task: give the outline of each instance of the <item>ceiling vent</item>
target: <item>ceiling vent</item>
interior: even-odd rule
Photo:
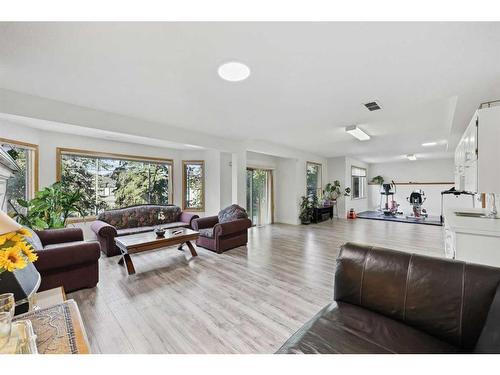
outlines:
[[[364,105],[369,111],[373,111],[380,110],[381,108],[381,106],[375,101],[371,101],[373,102],[365,103]]]

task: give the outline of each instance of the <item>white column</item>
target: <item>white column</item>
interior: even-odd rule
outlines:
[[[244,208],[246,208],[246,150],[240,150],[240,151],[232,153],[232,202],[239,205]]]

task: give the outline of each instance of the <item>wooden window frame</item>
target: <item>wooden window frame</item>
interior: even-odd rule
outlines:
[[[182,163],[182,210],[188,212],[204,212],[205,210],[205,160],[183,160]],[[201,199],[202,203],[201,207],[197,208],[190,208],[186,207],[187,179],[186,169],[186,165],[191,165],[189,164],[201,165],[202,169],[202,192]]]
[[[319,185],[317,189],[318,191],[319,189],[319,194],[316,196],[320,199],[322,198],[323,192],[323,175],[322,164],[320,163],[310,161],[306,161],[305,175],[306,189],[306,196],[308,196],[307,177],[308,166],[310,165],[314,165],[318,166],[320,171],[321,171],[321,176]]]
[[[174,194],[174,160],[167,158],[149,157],[125,154],[102,152],[78,149],[57,147],[56,150],[56,180],[61,182],[62,166],[62,156],[64,155],[87,156],[92,157],[134,161],[151,162],[170,164],[170,179],[169,204],[173,204]],[[94,215],[83,218],[69,218],[67,223],[73,223],[86,221],[86,219],[95,219],[96,215]]]
[[[39,189],[39,145],[10,139],[4,138],[0,138],[0,144],[10,144],[14,146],[18,146],[22,148],[28,149],[33,151],[34,155],[32,176],[30,178],[31,182],[29,190],[29,199],[34,198],[35,194]]]

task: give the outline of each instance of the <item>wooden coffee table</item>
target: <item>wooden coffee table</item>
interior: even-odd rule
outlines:
[[[187,244],[192,256],[196,257],[197,253],[191,241],[195,241],[200,236],[198,232],[185,228],[166,229],[164,237],[158,237],[154,231],[123,236],[115,238],[116,245],[120,249],[122,256],[118,263],[125,266],[129,275],[135,274],[135,269],[130,255],[133,254],[175,245],[181,245],[178,249],[182,250],[182,244]],[[178,234],[173,234],[178,232]]]

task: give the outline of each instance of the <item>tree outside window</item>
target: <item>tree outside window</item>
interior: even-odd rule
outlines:
[[[33,198],[37,188],[36,173],[36,169],[38,146],[34,145],[30,145],[15,141],[11,141],[0,139],[0,147],[10,155],[20,168],[20,172],[17,172],[8,180],[4,207],[9,213],[15,210],[21,212],[25,210],[17,204],[17,200],[22,199],[24,200]]]
[[[82,198],[81,204],[84,211],[88,215],[96,215],[105,210],[119,208],[141,204],[152,204],[165,205],[171,203],[172,188],[172,162],[166,158],[164,161],[143,159],[136,157],[132,159],[116,156],[110,157],[103,155],[88,153],[79,154],[74,151],[69,152],[60,150],[60,180],[67,189],[74,191],[80,191]]]
[[[183,210],[200,211],[204,211],[204,198],[205,194],[204,187],[204,161],[183,161]]]
[[[321,197],[322,189],[322,165],[318,163],[308,162],[306,164],[306,190],[307,196],[311,196],[316,195],[317,197]]]

